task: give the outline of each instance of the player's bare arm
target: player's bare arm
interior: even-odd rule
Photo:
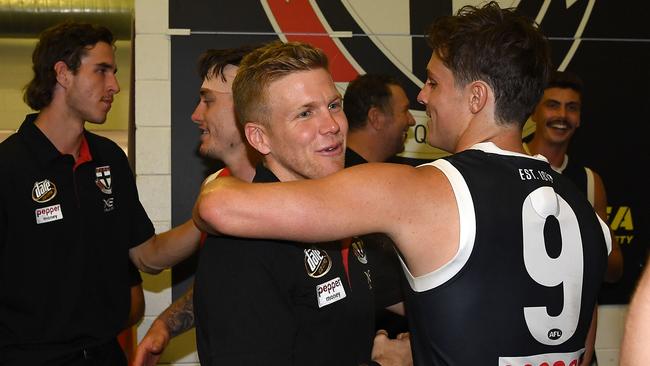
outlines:
[[[134,264],[141,270],[148,273],[158,273],[162,270],[172,266],[191,255],[198,247],[201,234],[194,224],[192,220],[188,221],[172,229],[160,234],[155,235],[143,243],[129,250],[130,257]]]
[[[378,232],[387,234],[397,245],[413,275],[424,274],[436,269],[452,258],[458,247],[458,215],[454,195],[446,177],[435,167],[413,168],[405,165],[374,163],[353,167],[322,179],[270,184],[249,184],[230,177],[220,178],[204,186],[196,203],[194,217],[199,227],[234,236],[281,239],[306,242],[319,242],[339,239],[343,237]]]

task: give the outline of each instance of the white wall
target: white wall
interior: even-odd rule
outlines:
[[[168,34],[168,0],[135,0],[136,33],[135,44],[135,66],[136,70],[135,91],[136,143],[135,147],[136,167],[136,179],[141,200],[154,224],[157,232],[168,230],[171,226],[171,145],[170,130],[171,126],[170,97],[170,38]],[[171,303],[171,272],[167,270],[156,276],[143,275],[146,306],[144,319],[138,328],[138,341],[142,338],[157,315]],[[191,331],[172,340],[161,359],[161,364],[188,365],[198,365],[198,358],[195,352],[195,332]]]
[[[598,322],[598,330],[595,347],[599,366],[618,366],[619,362],[620,343],[621,343],[624,327],[625,318],[627,314],[628,305],[599,305]]]

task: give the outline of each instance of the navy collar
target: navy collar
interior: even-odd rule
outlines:
[[[365,159],[363,157],[353,150],[347,146],[345,154],[345,168],[353,166],[367,163],[368,161]]]
[[[62,155],[53,144],[38,127],[34,123],[39,113],[34,113],[32,114],[28,114],[19,129],[18,133],[28,147],[34,154],[35,158],[42,164],[47,164],[62,156]]]
[[[253,182],[258,183],[262,183],[279,182],[279,180],[274,174],[274,173],[267,168],[261,163],[259,163],[256,167],[256,173],[253,179]]]

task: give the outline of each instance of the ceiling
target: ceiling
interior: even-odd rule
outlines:
[[[122,40],[131,39],[131,28],[133,16],[134,0],[19,0],[0,0],[0,38],[36,38],[40,32],[48,27],[65,20],[72,20],[83,21],[106,26],[111,29],[117,38]]]

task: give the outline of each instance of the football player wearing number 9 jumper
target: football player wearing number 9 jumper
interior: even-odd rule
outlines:
[[[249,184],[227,177],[204,187],[195,207],[195,221],[205,228],[232,235],[252,235],[282,239],[319,241],[374,232],[385,232],[397,245],[410,286],[406,301],[415,365],[515,365],[552,363],[577,364],[585,348],[585,341],[611,246],[607,225],[599,219],[584,196],[569,180],[554,171],[543,157],[532,157],[524,153],[521,141],[522,126],[542,94],[550,65],[547,41],[531,21],[492,2],[480,8],[463,7],[457,15],[437,18],[428,34],[433,53],[427,65],[427,81],[418,97],[429,117],[427,143],[455,154],[417,168],[391,164],[365,164],[319,179],[273,184]]]

